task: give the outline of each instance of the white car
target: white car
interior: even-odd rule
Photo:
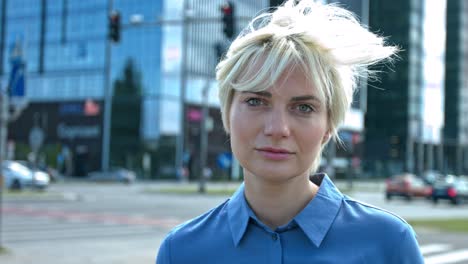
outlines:
[[[47,173],[37,170],[32,170],[25,166],[19,162],[7,160],[2,162],[2,167],[0,173],[3,178],[3,183],[6,188],[13,190],[20,190],[26,187],[36,188],[41,190],[47,188],[50,182],[50,179]]]

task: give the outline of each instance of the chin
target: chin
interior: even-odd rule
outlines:
[[[271,168],[247,170],[251,173],[246,177],[252,177],[265,180],[265,181],[278,182],[284,182],[296,177],[300,177],[305,174],[303,173],[298,172],[300,171],[283,168],[276,168],[272,166]]]

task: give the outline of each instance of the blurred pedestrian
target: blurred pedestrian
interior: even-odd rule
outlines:
[[[323,148],[330,139],[339,140],[337,130],[349,108],[358,75],[367,72],[367,66],[389,58],[397,51],[396,47],[386,45],[384,39],[370,32],[355,19],[352,13],[333,5],[324,5],[306,0],[300,1],[290,0],[273,12],[258,16],[232,43],[225,57],[216,67],[223,123],[229,136],[233,153],[243,168],[244,182],[232,197],[214,209],[173,229],[161,244],[156,264],[206,263],[424,263],[415,235],[410,225],[396,215],[349,198],[340,192],[325,173],[316,173]]]

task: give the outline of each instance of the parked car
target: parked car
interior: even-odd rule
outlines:
[[[419,197],[430,198],[431,196],[432,190],[431,186],[425,183],[423,179],[419,178],[415,175],[410,173],[404,173],[399,175],[396,175],[386,180],[386,199],[391,200],[395,196],[403,197],[409,200],[415,197]]]
[[[133,183],[136,179],[136,173],[133,171],[123,168],[113,168],[108,172],[104,172],[100,171],[90,172],[88,175],[88,179],[92,181],[99,181],[114,182]]]
[[[55,182],[59,181],[62,177],[58,172],[56,169],[46,166],[43,167],[39,166],[36,165],[28,161],[22,160],[17,160],[17,161],[28,168],[33,171],[41,171],[47,174],[50,180],[50,182]]]
[[[2,164],[1,173],[3,180],[4,186],[9,189],[14,190],[20,190],[28,187],[42,190],[48,187],[50,181],[49,177],[45,172],[32,170],[17,161],[4,160]]]
[[[429,170],[423,172],[421,177],[425,183],[432,186],[438,179],[441,179],[445,177],[445,175],[437,171],[433,170]]]
[[[458,177],[454,175],[448,175],[444,178],[441,178],[436,181],[433,186],[432,197],[433,203],[437,204],[439,200],[448,200],[455,205],[459,204],[463,201],[468,199],[468,181],[467,177]]]

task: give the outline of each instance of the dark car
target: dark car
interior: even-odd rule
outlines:
[[[437,204],[439,200],[448,200],[455,205],[459,204],[463,201],[468,200],[468,177],[459,177],[452,175],[448,175],[444,178],[441,178],[434,182],[433,186],[432,197],[433,203]]]
[[[395,196],[403,197],[410,200],[416,197],[430,198],[431,194],[432,188],[421,179],[413,174],[409,173],[404,173],[402,174],[396,175],[386,180],[386,199],[391,200]]]

